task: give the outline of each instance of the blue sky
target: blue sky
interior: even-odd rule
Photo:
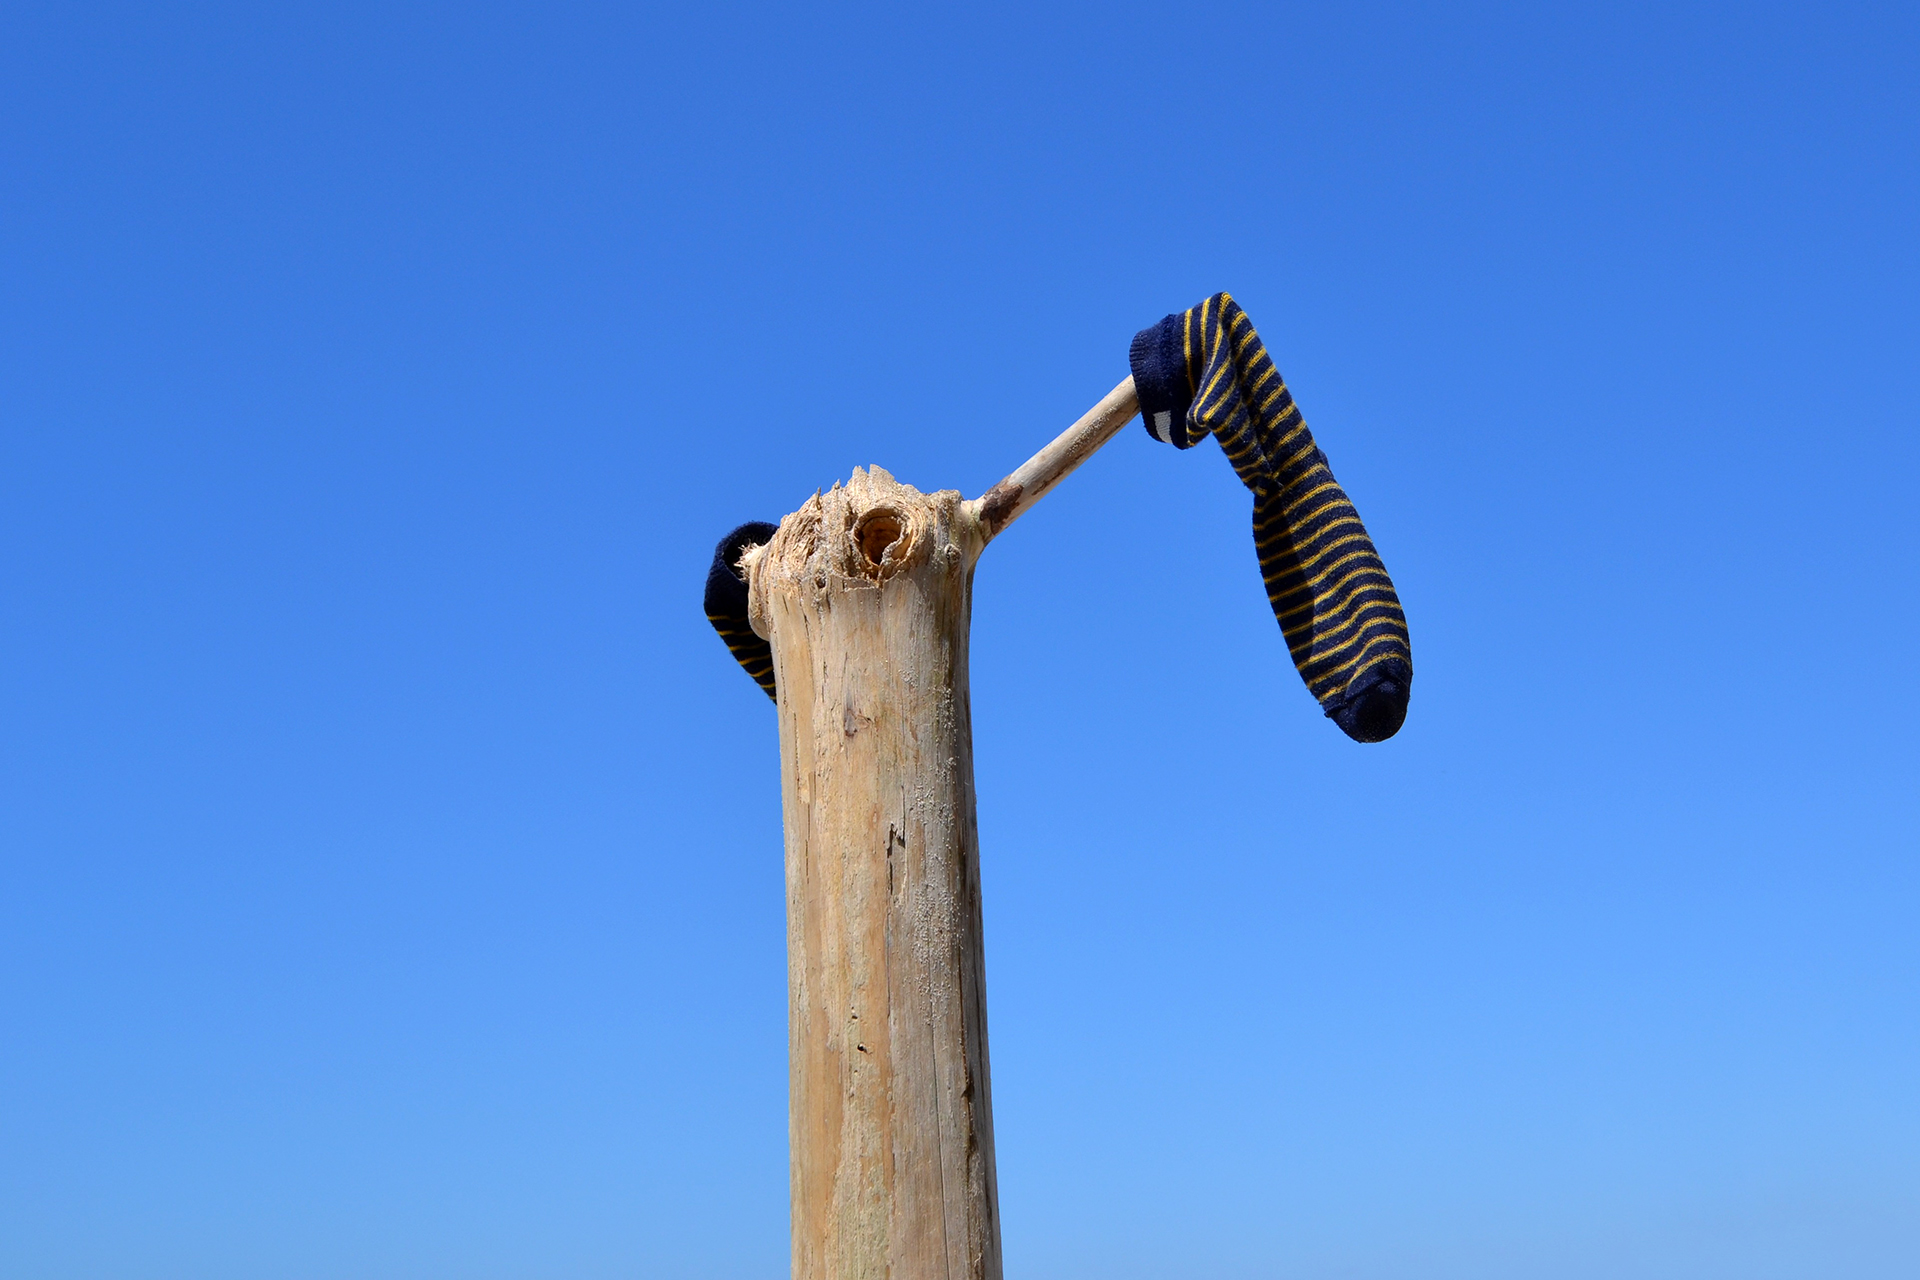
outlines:
[[[1009,9],[14,5],[0,27],[0,1272],[25,1279],[768,1277],[786,1268],[785,991],[775,721],[700,615],[700,581],[715,538],[872,462],[921,487],[980,492],[1114,385],[1134,331],[1221,288],[1247,307],[1372,533],[1407,605],[1418,674],[1402,734],[1363,748],[1323,720],[1287,663],[1248,546],[1246,495],[1212,445],[1176,455],[1133,426],[990,550],[976,578],[973,681],[999,1169],[1009,1278],[1879,1280],[1920,1269],[1920,754],[1913,739],[1920,236],[1920,21],[1910,6],[1055,6]]]

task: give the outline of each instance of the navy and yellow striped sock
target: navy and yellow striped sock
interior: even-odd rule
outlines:
[[[1221,293],[1136,335],[1129,357],[1146,428],[1156,439],[1186,450],[1211,432],[1254,497],[1253,531],[1267,593],[1298,672],[1327,715],[1357,742],[1376,742],[1392,736],[1404,721],[1411,683],[1410,643],[1402,607],[1386,571],[1352,504],[1336,481],[1249,319],[1228,294]]]
[[[774,523],[750,522],[735,528],[718,543],[706,580],[704,602],[707,617],[740,665],[755,679],[770,698],[777,698],[771,645],[752,631],[749,619],[747,585],[738,572],[738,559],[747,546],[767,543],[778,529]]]

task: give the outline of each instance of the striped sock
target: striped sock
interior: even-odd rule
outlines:
[[[1186,450],[1211,432],[1254,497],[1253,531],[1268,596],[1299,675],[1330,718],[1357,742],[1381,741],[1395,734],[1404,720],[1410,690],[1411,658],[1406,620],[1391,581],[1353,506],[1336,481],[1249,319],[1227,293],[1221,293],[1136,335],[1129,357],[1146,427],[1156,439]]]
[[[706,580],[704,602],[707,617],[740,665],[755,679],[770,698],[777,698],[771,644],[754,633],[749,622],[747,585],[738,572],[738,559],[746,547],[769,542],[779,526],[765,522],[749,522],[734,529],[718,543]]]

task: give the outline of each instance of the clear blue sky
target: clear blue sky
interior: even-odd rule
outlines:
[[[908,9],[25,5],[0,22],[0,1274],[21,1280],[511,1280],[781,1276],[786,1265],[785,990],[775,719],[703,620],[699,585],[715,538],[872,462],[923,488],[980,492],[1119,380],[1133,331],[1224,287],[1256,321],[1401,588],[1418,671],[1407,727],[1387,745],[1356,746],[1322,718],[1287,664],[1249,549],[1246,496],[1212,444],[1182,456],[1131,428],[991,550],[977,575],[973,670],[1000,1188],[1012,1280],[1888,1280],[1920,1274],[1920,755],[1915,746],[1920,364],[1920,18],[1912,6],[1135,6]]]

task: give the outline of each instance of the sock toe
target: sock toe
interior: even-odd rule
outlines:
[[[1395,670],[1403,664],[1390,662],[1366,672],[1350,687],[1337,705],[1329,709],[1327,713],[1352,740],[1364,743],[1378,742],[1392,737],[1404,723],[1410,695],[1410,672]]]

